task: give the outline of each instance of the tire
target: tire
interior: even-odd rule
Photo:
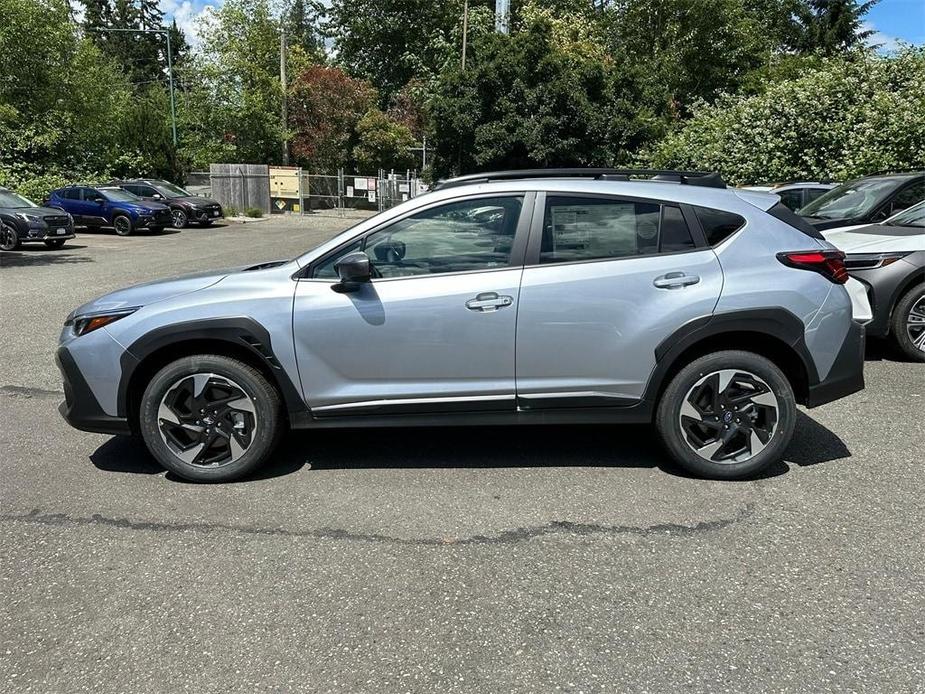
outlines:
[[[783,372],[769,360],[754,353],[742,351],[722,351],[698,358],[683,368],[671,381],[660,399],[656,415],[656,425],[664,445],[676,462],[689,472],[705,478],[731,480],[754,476],[781,459],[792,438],[797,412],[793,390]]]
[[[182,229],[186,227],[189,222],[187,214],[181,209],[175,208],[171,209],[172,225],[173,228]]]
[[[62,248],[65,244],[65,239],[52,239],[50,240],[45,240],[44,245],[50,249],[58,249]]]
[[[133,224],[131,220],[128,216],[119,214],[115,216],[113,220],[113,226],[117,235],[122,236],[129,236],[133,230]]]
[[[14,251],[18,249],[21,244],[16,230],[10,225],[0,222],[0,250],[9,251]]]
[[[224,482],[240,478],[263,464],[272,453],[283,431],[283,417],[280,395],[259,370],[239,360],[219,355],[197,355],[179,359],[162,368],[149,382],[142,397],[139,414],[139,423],[142,436],[150,452],[165,468],[188,480],[203,482]],[[211,414],[209,402],[222,399],[226,402],[215,404]]]
[[[925,284],[919,284],[904,294],[896,304],[891,319],[891,337],[906,357],[914,361],[925,362]]]

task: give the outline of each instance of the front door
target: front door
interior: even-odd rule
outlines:
[[[712,314],[721,292],[722,274],[715,253],[691,232],[684,212],[679,205],[596,196],[548,195],[536,215],[543,214],[541,229],[537,220],[521,285],[517,332],[516,371],[518,406],[528,409],[597,406],[624,406],[640,400],[654,366],[656,347],[688,321]]]
[[[475,197],[439,203],[376,228],[312,264],[296,289],[293,324],[299,371],[305,399],[315,416],[514,409],[514,348],[516,315],[524,246],[529,222],[521,212],[532,207],[532,194]],[[338,279],[333,265],[344,254],[362,249],[372,260],[374,278],[348,294],[332,290]]]

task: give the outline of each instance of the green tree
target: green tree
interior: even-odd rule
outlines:
[[[409,150],[414,144],[414,137],[408,127],[395,121],[377,108],[368,112],[357,124],[356,129],[358,144],[354,147],[353,154],[358,170],[362,172],[369,172],[380,169],[391,170],[400,170],[414,167],[414,158]]]
[[[198,168],[220,158],[246,163],[272,163],[278,161],[285,132],[280,116],[282,92],[279,76],[280,21],[273,13],[268,0],[227,0],[222,6],[203,20],[201,50],[184,75],[185,90],[180,105],[183,128],[183,157]]]
[[[869,52],[827,59],[811,74],[769,86],[764,93],[748,96],[723,96],[713,105],[702,104],[696,108],[693,119],[649,149],[642,161],[657,167],[717,170],[731,183],[744,184],[799,178],[844,180],[877,170],[891,168],[925,168],[925,49],[907,49],[896,56],[882,57]]]
[[[415,77],[429,78],[441,67],[447,57],[447,47],[453,42],[452,35],[461,24],[463,0],[448,0],[436,2],[432,0],[332,0],[329,30],[333,37],[338,61],[354,76],[371,81],[385,98],[389,96]]]
[[[804,53],[817,52],[827,56],[841,53],[860,45],[874,33],[863,28],[863,18],[879,0],[871,0],[860,2],[856,0],[803,0],[795,9],[796,35],[792,42],[792,48]]]
[[[324,6],[317,0],[292,0],[285,14],[285,25],[287,33],[287,42],[289,46],[298,46],[308,56],[319,62],[324,62],[324,38],[321,23],[324,13]]]
[[[434,172],[435,176],[490,169],[538,166],[605,165],[624,160],[647,136],[648,120],[635,83],[611,61],[558,48],[555,28],[548,18],[540,17],[512,35],[486,34],[475,37],[465,72],[457,65],[448,67],[436,78],[427,112],[433,131],[431,141],[435,147]]]

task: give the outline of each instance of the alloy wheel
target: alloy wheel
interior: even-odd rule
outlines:
[[[698,456],[712,462],[731,464],[750,460],[768,445],[778,425],[779,402],[767,382],[747,371],[734,369],[725,369],[710,373],[700,378],[685,395],[679,415],[684,441]]]
[[[130,234],[131,230],[131,221],[127,217],[119,216],[114,219],[113,224],[115,230],[118,235],[125,236]]]
[[[16,249],[19,243],[17,232],[11,227],[5,224],[0,223],[0,249],[10,251]]]
[[[182,228],[186,226],[187,222],[187,215],[183,211],[178,209],[171,210],[171,215],[174,228]]]
[[[187,464],[205,467],[220,467],[231,463],[243,456],[253,442],[257,427],[256,407],[253,399],[237,383],[226,377],[212,373],[203,373],[181,377],[169,387],[160,402],[157,415],[158,431],[164,443],[177,458]]]
[[[907,334],[914,347],[925,352],[925,294],[912,305],[906,318],[906,328]]]

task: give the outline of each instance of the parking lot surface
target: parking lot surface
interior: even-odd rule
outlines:
[[[251,479],[228,485],[194,485],[164,474],[134,440],[78,432],[65,425],[55,410],[63,395],[52,355],[63,319],[74,306],[116,287],[185,272],[291,257],[346,226],[344,219],[314,217],[133,237],[83,233],[60,252],[37,247],[0,255],[0,326],[4,337],[0,377],[0,690],[23,692],[192,692],[261,691],[432,692],[925,691],[925,365],[897,362],[891,350],[875,344],[869,348],[866,391],[801,415],[786,461],[762,479],[732,483],[690,479],[671,466],[648,427],[553,427],[311,432],[288,435],[272,465]]]

